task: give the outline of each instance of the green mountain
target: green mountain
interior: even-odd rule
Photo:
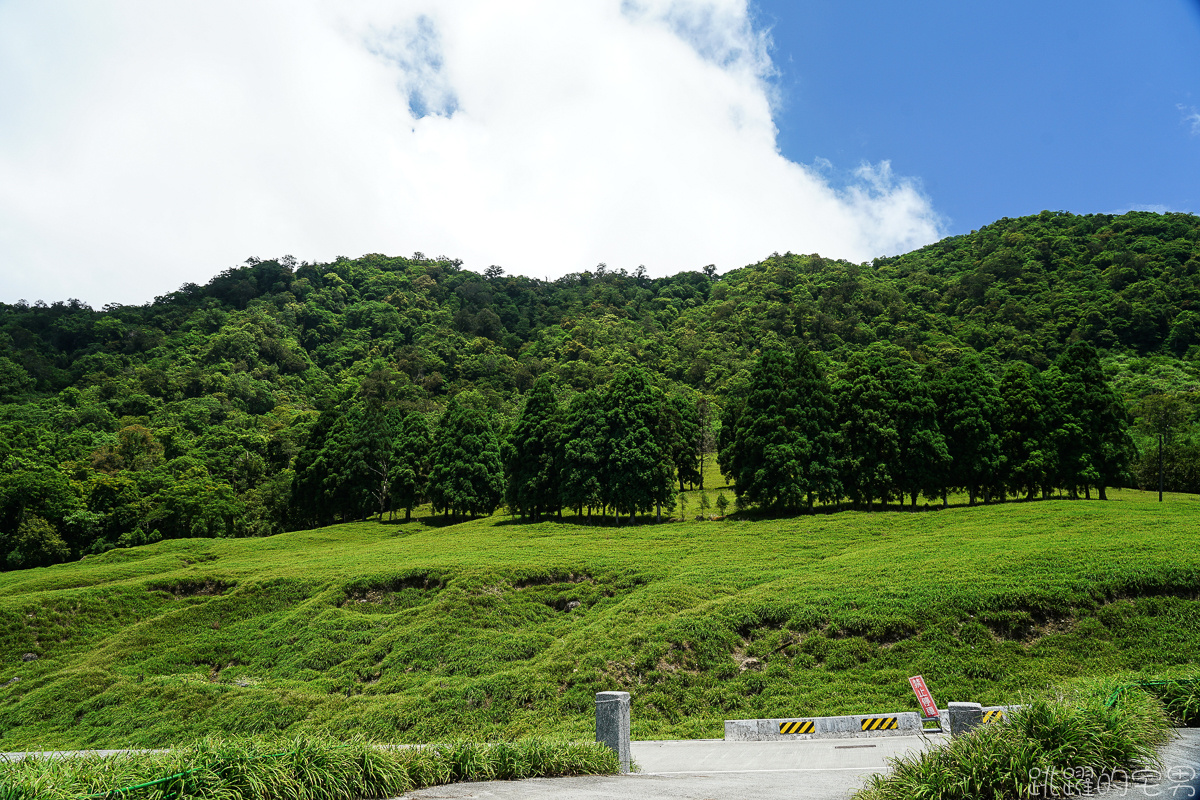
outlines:
[[[599,267],[549,282],[507,275],[496,266],[476,275],[453,260],[373,255],[321,264],[254,260],[141,306],[90,307],[78,301],[0,306],[0,568],[48,563],[165,538],[264,535],[311,525],[318,517],[306,505],[314,470],[321,470],[323,492],[334,491],[354,452],[348,433],[344,461],[330,463],[322,445],[338,423],[377,406],[423,415],[432,427],[451,398],[469,391],[469,405],[488,411],[499,439],[514,426],[524,398],[540,375],[552,375],[566,395],[605,386],[622,368],[638,364],[667,395],[702,398],[718,410],[745,381],[763,349],[808,347],[831,375],[876,343],[896,345],[918,365],[952,362],[970,352],[996,381],[1012,361],[1049,368],[1078,340],[1098,347],[1106,376],[1137,420],[1132,431],[1139,449],[1127,482],[1146,487],[1157,483],[1157,446],[1162,433],[1167,488],[1200,491],[1200,450],[1194,425],[1200,361],[1200,217],[1178,214],[1075,215],[1045,212],[1009,220],[899,256],[862,265],[788,253],[718,276],[712,268],[660,278]]]

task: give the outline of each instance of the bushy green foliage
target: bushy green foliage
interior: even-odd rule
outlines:
[[[1109,706],[1121,701],[1130,690],[1148,693],[1160,701],[1173,724],[1184,727],[1200,727],[1200,679],[1193,674],[1166,679],[1151,677],[1120,684],[1113,689],[1106,702]]]
[[[1162,701],[1167,712],[1176,724],[1188,727],[1200,727],[1200,681],[1194,680],[1189,681],[1169,683],[1163,690],[1152,690],[1152,693]]]
[[[836,429],[833,396],[821,367],[805,347],[790,353],[768,349],[751,370],[748,383],[730,398],[722,424],[720,459],[723,472],[734,479],[739,496],[764,507],[794,510],[811,507],[815,501],[832,502],[844,495],[838,474]]]
[[[7,556],[8,565],[15,568],[39,566],[43,566],[65,560],[69,555],[69,548],[52,525],[35,514],[29,514],[19,523],[15,537],[11,537],[14,548]]]
[[[499,442],[490,418],[480,399],[468,394],[453,397],[434,434],[429,483],[429,495],[434,508],[457,516],[464,513],[470,515],[491,514],[501,502],[504,490],[504,475]]]
[[[894,760],[889,774],[870,776],[867,787],[855,795],[856,800],[910,800],[917,797],[932,800],[1015,800],[1026,797],[1076,796],[1091,793],[1113,782],[1125,782],[1139,769],[1158,763],[1155,746],[1167,740],[1170,724],[1160,705],[1146,693],[1129,693],[1116,707],[1107,707],[1099,690],[1069,698],[1035,699],[1022,709],[1009,713],[1003,722],[984,725],[943,745]]]
[[[358,737],[347,741],[323,737],[304,737],[289,739],[209,738],[166,752],[146,752],[99,756],[94,754],[63,758],[33,756],[16,762],[0,762],[0,800],[77,800],[81,797],[118,796],[140,800],[265,800],[283,797],[317,797],[329,800],[354,800],[397,796],[413,789],[461,781],[506,780],[591,774],[612,774],[619,770],[615,752],[602,744],[535,740],[489,743],[458,742],[399,748],[372,744]]]
[[[1047,212],[994,224],[901,256],[858,265],[813,255],[779,254],[718,277],[712,268],[659,278],[602,267],[544,282],[493,270],[479,276],[447,258],[366,256],[324,263],[251,259],[201,285],[189,284],[144,306],[92,309],[80,301],[0,305],[0,555],[6,561],[25,513],[37,515],[58,533],[74,558],[124,544],[193,536],[258,536],[363,516],[408,503],[369,470],[349,424],[371,402],[420,414],[433,425],[454,395],[473,389],[493,416],[497,435],[511,430],[523,398],[540,375],[555,376],[563,405],[637,364],[674,407],[654,435],[669,452],[677,481],[694,484],[690,409],[709,405],[713,419],[765,349],[807,350],[819,355],[832,378],[872,343],[891,344],[924,368],[953,352],[975,353],[983,371],[995,381],[1014,360],[1047,372],[1076,341],[1092,343],[1120,402],[1135,413],[1147,396],[1165,392],[1193,398],[1200,387],[1200,271],[1198,218],[1180,214],[1073,215]],[[1164,443],[1164,481],[1169,489],[1200,491],[1200,435],[1192,414]],[[1093,463],[1067,458],[1079,487],[1114,485],[1128,441],[1088,432],[1102,456]],[[921,436],[923,411],[915,406],[897,416],[902,464],[937,455],[936,436]],[[1157,433],[1136,431],[1132,475],[1142,487],[1157,483]],[[871,495],[907,493],[923,481],[923,470],[887,471],[896,486],[871,486]],[[1022,463],[1042,469],[1074,438],[1057,435]],[[594,504],[597,488],[580,474],[569,506]],[[584,444],[568,452],[567,470],[592,462],[601,453]],[[1000,486],[983,484],[979,491],[996,496]]]

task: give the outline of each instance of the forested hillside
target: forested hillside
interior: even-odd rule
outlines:
[[[858,264],[788,253],[719,276],[711,267],[662,279],[599,267],[549,282],[510,275],[494,266],[477,275],[448,258],[367,256],[321,264],[256,259],[141,306],[90,307],[78,301],[0,306],[0,569],[32,566],[161,538],[262,535],[431,502],[449,513],[485,513],[501,504],[533,516],[566,508],[627,512],[672,506],[671,485],[699,482],[700,455],[728,442],[765,352],[812,352],[811,379],[829,382],[832,483],[813,494],[818,502],[867,502],[907,495],[940,501],[946,489],[962,489],[987,500],[1126,483],[1157,488],[1160,438],[1167,489],[1200,492],[1200,441],[1195,426],[1200,370],[1200,218],[1179,214],[1074,215],[1047,213],[998,223],[899,257]],[[932,406],[911,413],[929,432],[930,473],[917,480],[897,475],[895,465],[847,466],[853,407],[838,409],[851,387],[887,363],[897,386],[924,386]],[[531,444],[520,423],[536,384],[559,443],[576,468],[573,497],[537,495],[538,476],[513,472]],[[954,414],[970,405],[988,425],[980,476],[951,475]],[[1034,419],[1001,418],[1005,380],[1056,401],[1056,412]],[[1118,431],[1092,443],[1099,455],[1075,454],[1076,475],[1062,473],[1063,425],[1093,431],[1103,415]],[[653,496],[618,497],[622,489],[587,482],[618,467],[602,462],[618,443],[621,468],[643,476]],[[1057,389],[1068,362],[1104,400],[1084,414]],[[1014,454],[1033,424],[1045,427],[1042,448]],[[975,400],[948,378],[956,369],[962,384],[994,386]],[[880,428],[907,442],[895,408]],[[779,506],[777,496],[757,495],[742,481],[746,502]],[[632,414],[641,425],[616,431],[611,419]],[[1013,478],[1018,462],[1042,476]],[[466,479],[452,468],[461,461],[477,469]],[[782,505],[802,508],[810,498],[803,492]],[[737,476],[732,453],[721,457],[727,473]],[[1005,409],[1028,405],[1014,394]]]

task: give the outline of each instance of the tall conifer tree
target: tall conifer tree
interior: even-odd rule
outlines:
[[[950,457],[949,468],[943,480],[943,504],[947,499],[948,490],[965,489],[972,505],[981,494],[990,500],[988,493],[995,484],[1001,465],[1000,440],[992,424],[1000,412],[1000,398],[991,375],[984,369],[973,352],[946,352],[944,360],[929,365],[932,371],[931,390],[938,409],[939,428],[946,440],[947,450]]]
[[[1001,412],[998,425],[1001,453],[1004,459],[1003,481],[1007,490],[1015,494],[1024,493],[1028,499],[1033,499],[1041,490],[1048,490],[1055,463],[1049,427],[1054,417],[1054,398],[1047,390],[1042,375],[1029,364],[1013,363],[1006,368],[998,388],[1001,399]]]
[[[430,469],[430,458],[433,445],[430,427],[424,415],[414,410],[404,416],[396,446],[397,457],[392,484],[393,499],[396,504],[405,509],[405,519],[410,521],[413,508],[426,499]]]
[[[603,444],[605,424],[599,391],[590,390],[573,395],[568,405],[562,441],[563,465],[560,477],[561,504],[581,513],[586,507],[590,517],[591,509],[602,505],[599,471],[600,467],[600,451]]]
[[[536,380],[527,397],[520,416],[505,445],[506,501],[511,510],[531,516],[535,522],[543,515],[561,508],[562,430],[561,416],[550,375],[543,375]]]
[[[900,472],[900,435],[893,391],[885,379],[885,357],[877,347],[853,355],[840,375],[834,391],[837,399],[837,424],[839,432],[841,478],[847,494],[856,502],[866,502],[869,511],[874,498],[885,500],[889,494],[898,490],[897,476]]]
[[[718,458],[723,472],[734,480],[736,493],[745,501],[770,508],[787,509],[810,508],[815,500],[830,502],[842,495],[834,459],[833,400],[823,372],[807,347],[790,352],[774,349],[765,351],[750,372],[749,382],[727,406],[722,425],[722,444]]]
[[[602,398],[604,418],[602,445],[598,448],[600,494],[601,500],[619,515],[648,511],[673,503],[673,465],[668,447],[662,436],[666,400],[661,390],[651,384],[647,372],[636,366],[619,371],[608,385]]]
[[[1132,442],[1128,432],[1128,414],[1105,379],[1097,351],[1089,342],[1077,341],[1070,345],[1057,362],[1058,382],[1055,393],[1063,419],[1077,436],[1073,440],[1066,431],[1059,439],[1063,460],[1063,479],[1074,495],[1080,486],[1090,495],[1090,487],[1097,487],[1100,499],[1107,499],[1106,486],[1118,484],[1124,477],[1133,452]]]
[[[504,475],[499,443],[488,411],[477,393],[469,391],[452,398],[439,422],[434,436],[433,465],[430,476],[430,498],[435,507],[457,516],[461,514],[476,515],[493,513],[503,497]]]
[[[923,372],[906,351],[894,347],[887,371],[887,382],[893,401],[898,433],[898,458],[894,476],[901,503],[905,495],[909,496],[914,507],[922,494],[930,498],[936,497],[941,487],[941,480],[950,457],[937,420],[937,409]]]
[[[696,484],[700,482],[700,442],[703,432],[701,428],[700,409],[697,399],[688,393],[678,392],[668,397],[660,423],[666,427],[659,433],[659,438],[666,442],[670,457],[674,465],[679,485],[679,490],[683,493],[685,483]]]

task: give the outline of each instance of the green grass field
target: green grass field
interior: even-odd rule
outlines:
[[[396,742],[548,736],[591,737],[595,691],[620,689],[632,692],[634,738],[720,737],[723,719],[917,709],[906,678],[921,672],[940,704],[954,699],[1006,704],[1083,676],[1192,674],[1200,656],[1200,500],[1173,494],[1160,506],[1152,494],[1121,491],[1108,502],[1059,500],[918,512],[818,514],[800,518],[603,526],[550,522],[525,526],[500,515],[461,524],[364,522],[259,539],[178,540],[114,551],[76,563],[0,574],[0,749],[169,745],[205,735],[353,734]]]

